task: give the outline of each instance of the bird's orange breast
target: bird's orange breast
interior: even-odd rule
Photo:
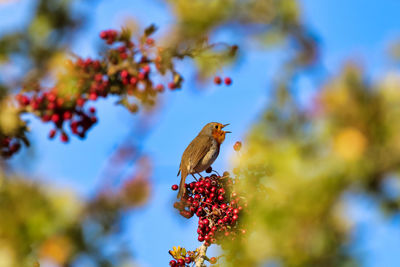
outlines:
[[[214,131],[212,134],[213,138],[217,141],[218,144],[222,144],[225,139],[225,132],[223,131]]]

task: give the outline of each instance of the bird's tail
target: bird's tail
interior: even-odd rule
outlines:
[[[185,181],[187,176],[188,175],[186,170],[181,170],[181,179],[179,187],[179,189],[178,193],[177,198],[180,199],[184,196],[186,189],[185,185]]]

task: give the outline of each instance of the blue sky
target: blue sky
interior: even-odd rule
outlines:
[[[186,80],[182,91],[166,93],[163,107],[154,118],[154,130],[146,137],[141,146],[154,160],[153,193],[148,205],[133,212],[124,222],[125,231],[124,236],[134,252],[136,261],[142,266],[164,266],[171,259],[166,251],[175,245],[180,245],[190,249],[197,247],[195,222],[179,218],[171,207],[176,194],[170,190],[170,186],[178,181],[176,175],[182,151],[205,123],[212,121],[230,123],[231,134],[223,145],[221,154],[214,166],[218,170],[229,169],[229,156],[234,142],[241,139],[248,129],[256,120],[266,102],[271,79],[275,74],[286,53],[282,50],[247,50],[239,63],[221,72],[234,78],[231,87],[216,87],[211,82],[200,87],[193,80],[193,72],[188,61],[181,62]],[[325,76],[335,75],[347,59],[354,59],[362,63],[372,78],[376,78],[391,67],[385,55],[388,44],[400,36],[400,22],[398,15],[400,4],[398,0],[375,1],[371,0],[336,1],[301,0],[305,22],[317,35],[322,48],[322,80],[310,73],[298,77],[298,85],[303,93],[300,98],[305,104]],[[107,161],[109,154],[127,135],[135,124],[135,117],[122,108],[114,105],[111,101],[99,101],[96,105],[100,120],[84,142],[74,138],[68,145],[46,139],[50,126],[33,120],[31,124],[35,158],[32,162],[30,153],[18,156],[13,162],[24,162],[20,170],[35,177],[77,191],[82,197],[89,196],[99,183],[99,176]],[[349,212],[357,224],[352,251],[361,258],[364,267],[400,265],[400,217],[388,220],[378,213],[372,200],[357,196],[348,198]],[[128,16],[135,17],[143,26],[153,23],[159,25],[161,31],[174,23],[168,7],[164,2],[146,0],[126,1],[106,0],[91,6],[85,5],[77,7],[89,9],[92,16],[89,23],[73,46],[73,52],[85,56],[96,56],[95,46],[99,30],[111,28],[119,28]],[[0,6],[0,36],[4,31],[18,27],[27,20],[32,1],[21,0],[17,3]],[[216,37],[235,42],[235,36],[226,30]]]

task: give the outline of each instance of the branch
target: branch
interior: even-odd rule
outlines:
[[[204,263],[205,258],[206,260],[206,255],[207,247],[204,242],[198,249],[198,253],[199,253],[197,257],[196,257],[194,262],[196,267],[202,267],[207,266]]]

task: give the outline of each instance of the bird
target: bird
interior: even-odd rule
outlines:
[[[184,151],[181,160],[177,177],[181,172],[181,178],[177,198],[180,199],[184,196],[186,190],[185,185],[186,177],[190,174],[194,177],[194,173],[199,173],[209,168],[219,155],[220,146],[225,139],[225,134],[232,132],[221,130],[230,124],[223,124],[216,122],[211,122],[206,124],[199,133],[191,142]]]

